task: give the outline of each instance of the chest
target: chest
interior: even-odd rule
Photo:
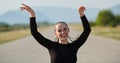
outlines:
[[[68,57],[76,55],[77,51],[75,48],[69,45],[60,45],[50,50],[50,54],[53,55],[57,56]]]

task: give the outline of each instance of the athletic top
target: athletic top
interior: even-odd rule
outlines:
[[[77,52],[80,47],[84,44],[90,33],[91,29],[87,19],[85,16],[85,15],[82,17],[80,17],[82,21],[83,27],[84,30],[81,34],[76,40],[71,43],[65,44],[61,44],[58,42],[54,42],[46,38],[37,31],[36,17],[35,19],[35,17],[31,17],[30,20],[30,27],[31,33],[35,39],[36,39],[38,43],[47,48],[49,52],[51,60],[51,63],[76,63],[77,59]]]

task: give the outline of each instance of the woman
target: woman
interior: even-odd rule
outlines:
[[[30,16],[30,27],[31,33],[33,36],[38,42],[39,43],[48,49],[49,53],[50,53],[51,63],[76,63],[77,59],[77,52],[80,47],[84,44],[89,35],[91,31],[91,29],[87,19],[86,18],[84,14],[85,8],[86,7],[82,6],[78,9],[80,15],[80,19],[81,18],[84,30],[80,36],[74,41],[71,42],[73,43],[70,43],[68,42],[69,30],[70,32],[69,28],[65,22],[59,22],[55,25],[55,29],[54,32],[56,36],[58,39],[58,41],[56,42],[54,42],[42,36],[37,30],[36,19],[35,12],[28,6],[24,4],[21,4],[24,6],[20,8],[22,9],[20,10],[27,10],[25,11],[29,12]]]

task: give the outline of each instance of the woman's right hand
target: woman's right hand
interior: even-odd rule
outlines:
[[[35,17],[35,13],[33,9],[28,6],[29,5],[22,4],[22,7],[20,7],[21,11],[26,10],[28,13],[29,11],[30,17]]]

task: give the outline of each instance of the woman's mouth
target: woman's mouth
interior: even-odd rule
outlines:
[[[66,38],[68,36],[66,35],[61,35],[61,38]]]

